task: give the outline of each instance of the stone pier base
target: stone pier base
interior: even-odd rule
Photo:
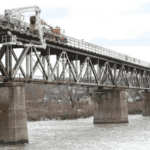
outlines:
[[[128,113],[127,102],[125,92],[125,90],[113,89],[103,89],[102,91],[98,92],[95,93],[96,97],[97,97],[96,101],[98,101],[94,104],[96,104],[94,118],[94,124],[98,124],[119,123],[128,123]]]
[[[144,116],[150,116],[150,92],[143,92],[143,98],[144,104],[142,114]]]
[[[27,124],[26,104],[25,101],[25,94],[24,83],[14,82],[10,83],[0,83],[0,143],[28,143]]]

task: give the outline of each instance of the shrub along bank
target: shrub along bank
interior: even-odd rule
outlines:
[[[41,118],[56,119],[62,119],[60,120],[69,119],[87,118],[94,115],[94,112],[96,107],[95,103],[92,103],[92,105],[87,104],[89,103],[83,102],[77,102],[75,106],[73,108],[65,102],[60,103],[60,104],[56,102],[51,101],[47,103],[43,106],[29,107],[27,110],[27,120],[30,121],[32,120],[35,121],[41,120]],[[142,112],[143,106],[143,102],[128,102],[128,113],[131,114],[141,114]]]
[[[87,118],[94,115],[94,103],[91,105],[88,104],[83,102],[77,102],[75,106],[73,108],[65,102],[60,103],[49,101],[51,102],[46,103],[46,105],[44,106],[38,106],[34,108],[35,107],[29,107],[27,110],[27,120],[40,120],[41,118],[56,119],[63,119],[61,120],[68,119],[86,118]]]

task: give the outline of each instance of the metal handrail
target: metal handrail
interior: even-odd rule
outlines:
[[[103,47],[99,46],[86,42],[79,40],[68,36],[64,36],[67,38],[67,45],[70,46],[71,46],[82,49],[86,51],[92,52],[98,54],[113,58],[120,60],[126,61],[129,62],[143,66],[150,67],[150,63],[147,62],[133,57],[117,52]]]

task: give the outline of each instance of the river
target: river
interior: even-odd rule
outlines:
[[[150,150],[150,117],[144,117],[141,115],[129,115],[129,123],[121,124],[93,124],[93,117],[88,118],[84,119],[70,120],[55,120],[43,121],[27,122],[28,130],[29,144],[19,145],[9,145],[11,146],[1,145],[0,148],[2,150],[78,150],[76,149],[85,150]]]

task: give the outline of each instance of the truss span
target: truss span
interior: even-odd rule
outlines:
[[[51,31],[48,31],[44,33],[44,39],[46,40],[47,44],[50,43],[54,43],[61,44],[66,46],[84,51],[85,53],[89,52],[94,54],[97,55],[115,59],[138,65],[150,68],[150,63],[131,57],[127,55],[122,54],[108,49],[103,47],[92,44],[84,41],[80,40],[64,35],[59,36],[55,34]],[[13,18],[10,19],[10,21],[6,20],[3,15],[0,15],[0,20],[1,36],[6,34],[6,31],[10,31],[14,34],[17,35],[18,40],[22,40],[21,39],[23,36],[24,41],[32,42],[30,41],[35,40],[39,45],[39,36],[38,32],[31,30],[30,31],[30,26],[28,23],[24,22],[22,22]],[[59,37],[64,37],[63,40]],[[32,39],[30,40],[28,41],[28,39]]]
[[[7,82],[9,81],[28,82],[32,82],[50,84],[65,84],[85,86],[100,86],[113,88],[114,87],[126,88],[143,89],[150,89],[150,69],[140,66],[132,64],[113,61],[105,58],[92,55],[82,52],[75,51],[71,49],[64,48],[60,45],[61,46],[52,45],[47,47],[44,51],[33,46],[29,47],[22,47],[19,51],[21,51],[19,56],[18,56],[18,49],[14,49],[15,45],[3,45],[0,50],[0,65],[1,81]],[[40,72],[40,77],[35,73]],[[52,59],[53,56],[56,59]]]

